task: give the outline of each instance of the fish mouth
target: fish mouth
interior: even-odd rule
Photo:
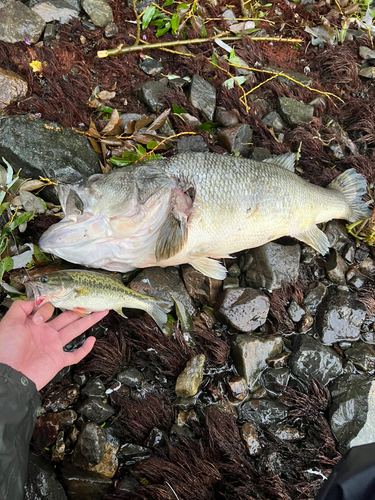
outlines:
[[[35,282],[31,281],[26,281],[24,284],[26,289],[27,299],[29,301],[34,301],[34,311],[36,311],[43,303],[45,299],[45,297],[42,292],[41,287],[36,284]]]

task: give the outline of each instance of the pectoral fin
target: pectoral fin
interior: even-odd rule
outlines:
[[[294,172],[294,168],[295,162],[296,159],[294,154],[292,153],[288,153],[276,157],[274,158],[268,158],[262,161],[268,163],[272,163],[288,170],[292,172]]]
[[[327,238],[325,234],[315,225],[313,225],[305,231],[301,233],[292,235],[290,235],[294,237],[309,245],[323,255],[329,251],[330,246]]]
[[[121,316],[126,319],[128,318],[124,315],[124,314],[122,310],[122,308],[115,309],[115,311]]]
[[[191,262],[189,262],[192,266],[203,274],[207,276],[215,279],[222,280],[226,277],[227,271],[226,269],[219,261],[211,259],[207,257],[201,257]]]
[[[186,242],[188,233],[187,230],[187,224],[186,220],[178,220],[172,212],[162,226],[156,243],[155,250],[156,261],[164,260],[174,256],[181,250]]]

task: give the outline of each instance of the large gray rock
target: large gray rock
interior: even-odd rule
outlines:
[[[209,83],[198,75],[193,75],[190,88],[190,99],[191,103],[194,107],[200,111],[205,120],[213,121],[216,104],[216,89]]]
[[[57,21],[64,24],[68,23],[74,19],[79,17],[79,11],[71,6],[67,1],[63,0],[44,0],[39,2],[33,2],[34,6],[30,4],[30,8],[41,17],[42,17],[45,22],[48,23],[52,21]]]
[[[181,266],[182,275],[186,288],[190,296],[198,300],[204,305],[213,306],[218,298],[221,290],[222,281],[204,275],[187,263],[186,265]]]
[[[294,99],[285,97],[279,97],[279,105],[281,114],[284,119],[292,124],[296,124],[300,122],[308,122],[312,119],[314,111],[314,107],[303,103]]]
[[[277,423],[282,421],[288,416],[288,408],[280,402],[274,400],[264,399],[250,399],[250,400],[242,404],[239,410],[239,419],[242,423],[244,421],[251,422],[262,427],[267,427],[271,424]]]
[[[218,143],[226,149],[231,153],[238,153],[242,155],[249,149],[249,145],[252,139],[253,131],[248,124],[239,123],[226,128],[218,129],[217,136]]]
[[[13,72],[5,70],[0,68],[0,110],[4,108],[16,100],[24,98],[26,95],[28,88],[27,82],[20,76]]]
[[[165,106],[162,99],[164,95],[167,90],[167,86],[166,82],[162,81],[149,81],[137,90],[137,95],[138,99],[142,102],[148,107],[151,112],[155,113],[164,108]]]
[[[341,374],[343,369],[343,361],[339,354],[331,348],[323,345],[312,337],[308,335],[298,335],[295,341],[292,353],[290,359],[290,365],[293,372],[296,376],[306,381],[313,377],[324,385],[333,380]]]
[[[267,366],[267,359],[276,355],[282,352],[283,342],[281,336],[263,336],[251,334],[238,334],[233,339],[231,347],[231,351],[234,364],[239,374],[244,377],[250,390],[253,391],[260,386],[257,382],[260,375]]]
[[[83,9],[89,16],[94,25],[100,27],[104,27],[108,24],[113,21],[113,15],[112,10],[108,3],[104,0],[82,0],[81,3]]]
[[[360,335],[360,329],[365,318],[366,313],[366,309],[365,305],[357,300],[354,294],[348,291],[342,290],[334,291],[323,300],[318,309],[316,319],[316,328],[321,340],[325,344],[331,344],[342,341],[355,341],[359,339]]]
[[[5,0],[5,2],[0,3],[0,41],[9,43],[24,42],[28,39],[32,43],[37,43],[45,27],[45,22],[42,17],[35,13],[20,1]],[[1,6],[5,4],[6,5],[1,8]]]
[[[329,418],[330,424],[333,434],[337,441],[340,452],[344,453],[350,448],[354,446],[375,442],[375,381],[363,375],[355,374],[344,374],[338,378],[331,384],[330,389],[332,401],[329,413]]]
[[[76,133],[72,129],[63,127],[51,122],[47,122],[26,116],[13,116],[0,118],[0,158],[5,158],[11,165],[16,172],[21,169],[21,177],[37,179],[41,176],[63,183],[74,183],[86,178],[95,173],[101,173],[98,157],[85,137]],[[52,190],[49,194],[50,198],[54,196]],[[54,200],[57,201],[56,194]]]
[[[299,271],[300,253],[300,245],[286,246],[271,242],[259,247],[250,250],[245,254],[242,270],[246,272],[246,281],[249,286],[255,288],[264,288],[268,290],[273,290],[279,288],[286,283],[291,283],[297,280]]]

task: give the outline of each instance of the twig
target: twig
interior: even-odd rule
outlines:
[[[197,135],[196,132],[180,132],[180,133],[170,136],[166,138],[161,141],[152,149],[148,152],[141,156],[136,162],[141,161],[148,156],[152,155],[160,146],[162,144],[172,139],[179,137],[183,135]]]
[[[135,44],[137,45],[139,44],[141,29],[140,21],[140,17],[137,12],[136,5],[136,0],[132,0],[133,8],[136,19],[137,27],[137,33],[136,40]]]
[[[1,186],[0,185],[0,190],[1,190],[9,195],[13,198],[15,198],[15,195],[14,195],[8,190]]]

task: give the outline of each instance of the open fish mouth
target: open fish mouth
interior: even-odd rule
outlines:
[[[34,309],[36,310],[41,306],[45,299],[45,295],[44,297],[41,289],[40,291],[40,288],[35,282],[31,281],[26,281],[25,284],[26,292],[28,301],[34,301]]]

